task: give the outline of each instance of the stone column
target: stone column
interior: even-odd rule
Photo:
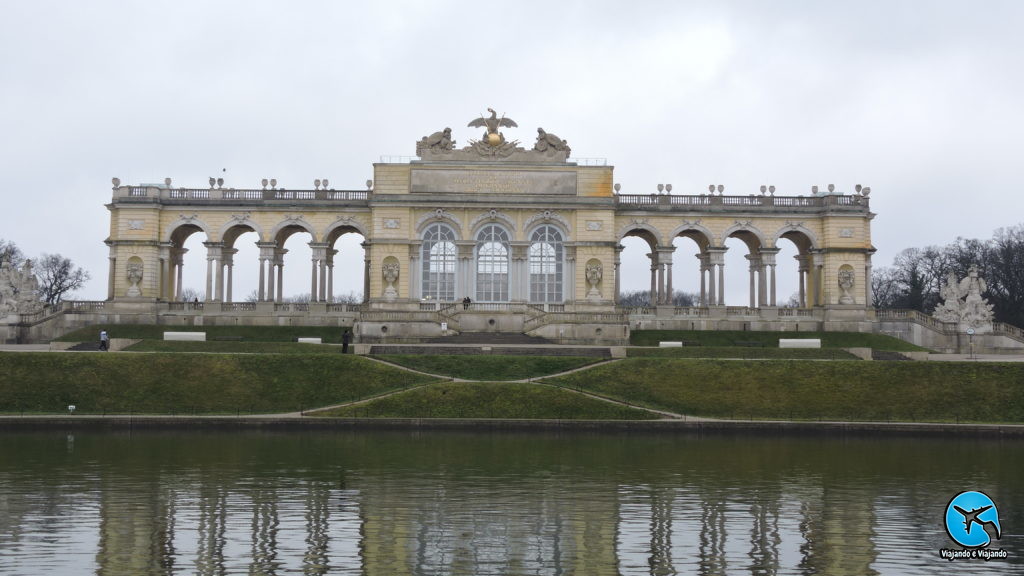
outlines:
[[[699,306],[704,307],[709,306],[707,294],[707,286],[706,281],[708,270],[708,258],[706,254],[701,253],[696,255],[696,257],[700,263],[700,293]]]
[[[280,260],[277,265],[277,283],[276,287],[277,293],[275,301],[279,303],[283,302],[283,265],[284,267],[283,257],[286,250],[281,250]]]
[[[868,256],[868,260],[865,266],[864,293],[865,299],[865,307],[872,307],[873,300],[871,276],[872,274],[872,265],[870,261],[870,256]]]
[[[270,242],[258,242],[257,245],[259,249],[259,282],[257,298],[259,302],[264,302],[273,300],[273,279],[274,275],[273,264],[274,252],[276,248],[276,243]]]
[[[718,297],[719,305],[725,305],[724,288],[725,283],[724,280],[724,262],[718,263],[718,277],[719,275],[718,290],[719,292]]]
[[[475,265],[474,254],[475,242],[471,241],[461,241],[456,242],[457,250],[457,261],[455,287],[455,297],[456,301],[460,301],[464,297],[469,296],[472,300],[476,300],[475,285]]]
[[[714,264],[709,261],[707,266],[708,278],[708,283],[707,306],[717,306],[717,293],[716,268]]]
[[[331,249],[327,251],[327,303],[333,303],[333,280],[334,272],[333,268],[334,264],[334,256],[338,254],[338,250]]]
[[[710,285],[712,305],[725,306],[724,287],[724,258],[725,254],[728,249],[724,247],[715,248],[709,247],[707,250],[711,267],[711,285]],[[717,283],[715,277],[717,269]]]
[[[760,259],[756,256],[752,254],[749,254],[744,257],[748,260],[749,282],[749,307],[753,309],[757,307],[756,297],[757,291],[757,284],[756,279],[757,271],[760,266]]]
[[[327,251],[329,247],[326,243],[321,243],[309,242],[312,254],[311,259],[311,281],[310,302],[326,302],[326,271]]]
[[[815,294],[815,306],[825,306],[824,281],[824,255],[819,252],[813,253],[813,258],[815,282],[814,290]]]
[[[509,295],[510,301],[517,302],[525,302],[529,300],[528,277],[528,261],[527,263],[529,243],[521,242],[514,242],[510,244],[511,265],[510,272],[510,284]]]
[[[656,253],[652,252],[647,255],[651,262],[651,278],[650,283],[649,306],[656,306],[658,302],[657,297],[658,292],[657,271],[658,270]]]
[[[806,285],[808,266],[808,257],[804,255],[799,255],[794,257],[798,262],[798,273],[799,279],[798,283],[799,293],[799,306],[802,308],[807,308],[807,294]]]
[[[614,290],[613,301],[617,306],[619,303],[621,287],[620,275],[621,261],[621,253],[625,247],[617,243],[614,248],[614,259],[613,263],[614,275]]]
[[[167,301],[171,299],[171,279],[172,275],[171,252],[171,243],[161,243],[159,250],[160,276],[159,280],[158,299]]]
[[[111,255],[107,257],[109,261],[108,278],[108,293],[107,300],[113,300],[115,293],[116,269],[116,264],[117,260],[115,255]]]
[[[204,300],[208,302],[215,300],[214,287],[215,289],[214,278],[214,262],[216,258],[214,254],[214,248],[217,247],[217,243],[207,242],[203,243],[207,250],[207,265]]]
[[[233,259],[238,250],[231,248],[226,248],[223,253],[224,255],[224,264],[226,268],[226,291],[223,297],[223,302],[233,302]]]
[[[662,247],[658,249],[658,260],[661,278],[660,287],[661,296],[660,303],[667,305],[673,303],[672,272],[672,260],[675,247],[670,245],[669,247]]]
[[[569,272],[563,273],[562,302],[575,301],[575,294],[577,277],[576,256],[576,246],[564,246],[565,254],[565,262],[563,270]]]
[[[371,248],[372,246],[370,242],[364,241],[361,245],[364,249],[364,276],[363,299],[363,303],[368,303],[370,296],[370,279],[371,257]]]
[[[760,297],[761,301],[760,306],[776,306],[776,293],[775,272],[776,256],[780,249],[761,248],[760,253],[761,264],[760,273]]]
[[[409,245],[410,267],[410,273],[409,280],[410,288],[409,293],[411,298],[422,299],[424,295],[423,290],[423,267],[422,252],[423,248],[421,240],[416,240]]]
[[[178,253],[175,260],[176,273],[175,290],[175,301],[182,301],[183,264],[184,253],[188,250],[183,248],[178,250]]]

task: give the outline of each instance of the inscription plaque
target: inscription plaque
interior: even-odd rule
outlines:
[[[487,171],[465,170],[414,170],[411,175],[411,193],[477,193],[541,195],[577,195],[575,172],[545,171],[494,170]]]

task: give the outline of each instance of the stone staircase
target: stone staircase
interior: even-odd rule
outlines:
[[[872,357],[872,360],[879,361],[908,361],[911,359],[899,352],[882,350],[872,349],[871,353]]]
[[[496,345],[548,345],[555,343],[542,337],[535,337],[520,333],[500,332],[465,332],[456,335],[431,338],[425,343],[436,344],[463,344]]]

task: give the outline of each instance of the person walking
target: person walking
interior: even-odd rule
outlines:
[[[347,354],[352,335],[350,331],[347,328],[342,335],[342,353]]]
[[[106,330],[101,330],[100,335],[100,345],[99,349],[102,351],[109,351],[109,336]]]

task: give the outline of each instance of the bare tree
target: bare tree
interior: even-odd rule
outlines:
[[[184,287],[181,291],[181,301],[185,302],[189,302],[202,301],[205,295],[198,290],[194,288],[188,287]]]
[[[44,300],[46,304],[54,304],[61,301],[64,295],[81,288],[90,277],[89,273],[83,269],[74,265],[70,259],[57,254],[44,254],[35,264],[39,280],[39,291],[40,299]]]
[[[334,294],[334,303],[351,304],[359,304],[363,301],[361,293],[353,291],[346,294]]]
[[[0,239],[0,269],[8,265],[14,268],[20,267],[24,261],[24,255],[18,246],[12,241]]]
[[[638,291],[625,291],[620,294],[618,301],[619,306],[629,307],[650,306],[650,290],[640,290]],[[695,306],[699,298],[697,294],[680,291],[674,291],[672,300],[672,304],[676,306],[686,307]]]

